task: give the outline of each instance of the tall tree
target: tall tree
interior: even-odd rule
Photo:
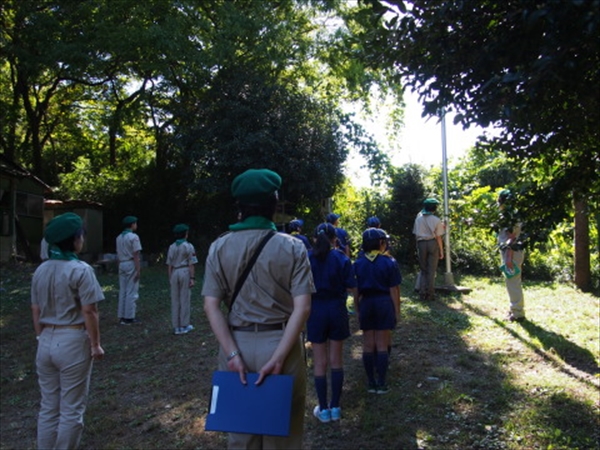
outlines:
[[[522,198],[536,213],[534,227],[547,228],[566,217],[575,195],[579,201],[590,202],[597,208],[597,194],[600,190],[600,48],[600,2],[596,0],[413,0],[364,0],[373,6],[372,31],[361,36],[367,49],[365,58],[371,66],[389,69],[420,93],[425,102],[425,114],[438,115],[441,108],[454,109],[457,121],[467,127],[472,124],[487,126],[493,124],[501,130],[499,136],[483,139],[481,145],[504,152],[536,173],[536,178],[530,180]],[[577,251],[590,251],[581,247]]]

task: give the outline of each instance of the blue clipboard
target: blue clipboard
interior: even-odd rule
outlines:
[[[258,378],[258,373],[247,373],[247,385],[241,384],[238,372],[220,371],[213,372],[211,398],[209,404],[209,412],[206,419],[205,430],[264,435],[288,436],[290,432],[292,397],[294,376],[289,375],[268,375],[259,387],[254,384]]]

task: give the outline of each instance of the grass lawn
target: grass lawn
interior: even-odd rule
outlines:
[[[599,298],[579,292],[567,285],[524,282],[528,321],[520,323],[505,322],[508,301],[502,278],[455,277],[457,284],[473,289],[469,295],[454,294],[430,303],[420,303],[412,291],[414,279],[405,273],[401,322],[394,334],[388,381],[392,390],[386,395],[367,394],[361,356],[362,338],[354,316],[350,319],[353,334],[346,343],[344,392],[342,399],[343,418],[339,423],[321,424],[311,416],[316,399],[311,375],[311,351],[307,344],[309,380],[305,427],[305,449],[597,449],[600,441],[600,375]],[[217,345],[203,314],[199,287],[194,288],[192,322],[197,329],[184,336],[173,336],[170,324],[170,299],[165,267],[151,267],[143,271],[138,308],[141,325],[119,326],[116,316],[119,277],[112,272],[98,276],[107,298],[100,304],[102,341],[106,359],[94,365],[82,449],[222,449],[226,443],[224,434],[203,431],[210,390],[211,373],[216,367]],[[31,322],[29,288],[34,265],[0,266],[0,358],[1,376],[0,449],[34,448],[39,395],[34,365],[36,342]]]

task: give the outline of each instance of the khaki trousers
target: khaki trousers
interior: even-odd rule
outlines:
[[[228,449],[290,449],[297,450],[303,448],[304,419],[306,398],[306,369],[303,353],[304,349],[299,336],[297,341],[289,353],[284,365],[282,374],[294,375],[294,381],[291,418],[290,435],[286,437],[229,433]],[[284,330],[275,330],[271,331],[253,332],[231,331],[246,365],[250,372],[257,372],[269,360],[279,343],[283,334]],[[219,370],[228,370],[226,356],[221,348],[219,355]]]
[[[510,304],[510,311],[514,317],[518,318],[525,317],[524,304],[524,299],[522,285],[522,272],[514,276],[514,277],[505,279],[506,287],[509,296]],[[513,263],[519,267],[522,271],[522,267],[524,260],[524,251],[513,251],[512,255]]]
[[[38,417],[37,446],[38,450],[49,449],[74,449],[79,446],[84,424],[83,418],[87,403],[92,367],[92,362],[89,338],[85,330],[44,328],[40,336],[36,359],[37,372],[41,395],[40,411]]]
[[[136,317],[136,313],[139,287],[139,278],[136,282],[134,279],[136,274],[135,265],[133,261],[124,261],[119,264],[119,291],[118,318],[133,319]]]
[[[421,298],[433,299],[435,295],[435,278],[440,256],[439,251],[439,246],[435,238],[430,240],[421,240],[417,242],[418,257],[420,270],[420,283],[419,290]]]
[[[171,302],[172,322],[173,328],[185,327],[190,325],[190,310],[191,290],[189,286],[190,280],[190,276],[189,267],[177,268],[172,271],[170,282],[171,290]]]

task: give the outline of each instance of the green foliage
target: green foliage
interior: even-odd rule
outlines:
[[[342,167],[350,147],[363,155],[374,178],[385,179],[390,161],[352,117],[341,112],[340,104],[345,98],[366,98],[366,92],[379,81],[376,70],[357,83],[345,81],[360,74],[360,67],[338,71],[338,67],[352,61],[342,43],[350,28],[342,19],[366,8],[337,1],[183,1],[175,3],[166,0],[103,2],[78,2],[59,0],[45,3],[9,0],[0,6],[1,41],[0,104],[8,120],[0,122],[0,147],[7,156],[24,165],[49,184],[56,186],[59,198],[87,199],[102,203],[107,210],[105,231],[113,233],[119,213],[132,210],[162,231],[168,220],[185,221],[211,231],[224,228],[234,214],[222,205],[233,203],[227,194],[232,177],[249,167],[272,167],[284,176],[283,198],[289,214],[308,211],[317,216],[321,201],[332,194],[342,181]],[[151,236],[149,248],[161,244]]]
[[[425,114],[438,116],[442,107],[457,112],[456,120],[466,126],[477,124],[484,127],[493,124],[500,130],[499,135],[482,139],[482,146],[491,151],[500,151],[527,166],[529,201],[540,213],[535,229],[551,228],[563,221],[573,192],[590,199],[600,191],[600,159],[597,154],[600,143],[600,73],[597,69],[600,53],[597,37],[600,26],[600,4],[597,0],[441,1],[365,0],[372,8],[372,14],[364,17],[370,31],[355,38],[362,42],[363,60],[368,67],[392,72],[417,91],[425,101]]]
[[[422,203],[431,191],[431,186],[427,187],[426,174],[422,167],[413,164],[409,164],[395,170],[390,178],[390,203],[387,213],[380,217],[385,225],[386,229],[392,238],[392,251],[400,264],[411,267],[416,261],[416,247],[415,238],[412,232],[415,218],[422,208]]]
[[[497,206],[496,201],[499,191],[508,186],[514,194],[513,212],[518,208],[519,219],[523,221],[523,233],[527,240],[524,274],[528,278],[544,280],[574,281],[573,257],[574,253],[573,230],[573,213],[563,212],[562,220],[555,220],[559,224],[550,228],[539,219],[547,213],[548,206],[534,207],[530,202],[531,195],[528,190],[531,174],[522,171],[522,166],[501,154],[490,155],[480,149],[474,148],[449,171],[450,189],[450,231],[453,268],[461,272],[493,275],[498,273],[499,257],[495,233],[502,222],[502,212]],[[594,287],[600,283],[598,264],[598,224],[592,222],[590,228],[590,240],[593,244],[592,249],[592,276]]]

